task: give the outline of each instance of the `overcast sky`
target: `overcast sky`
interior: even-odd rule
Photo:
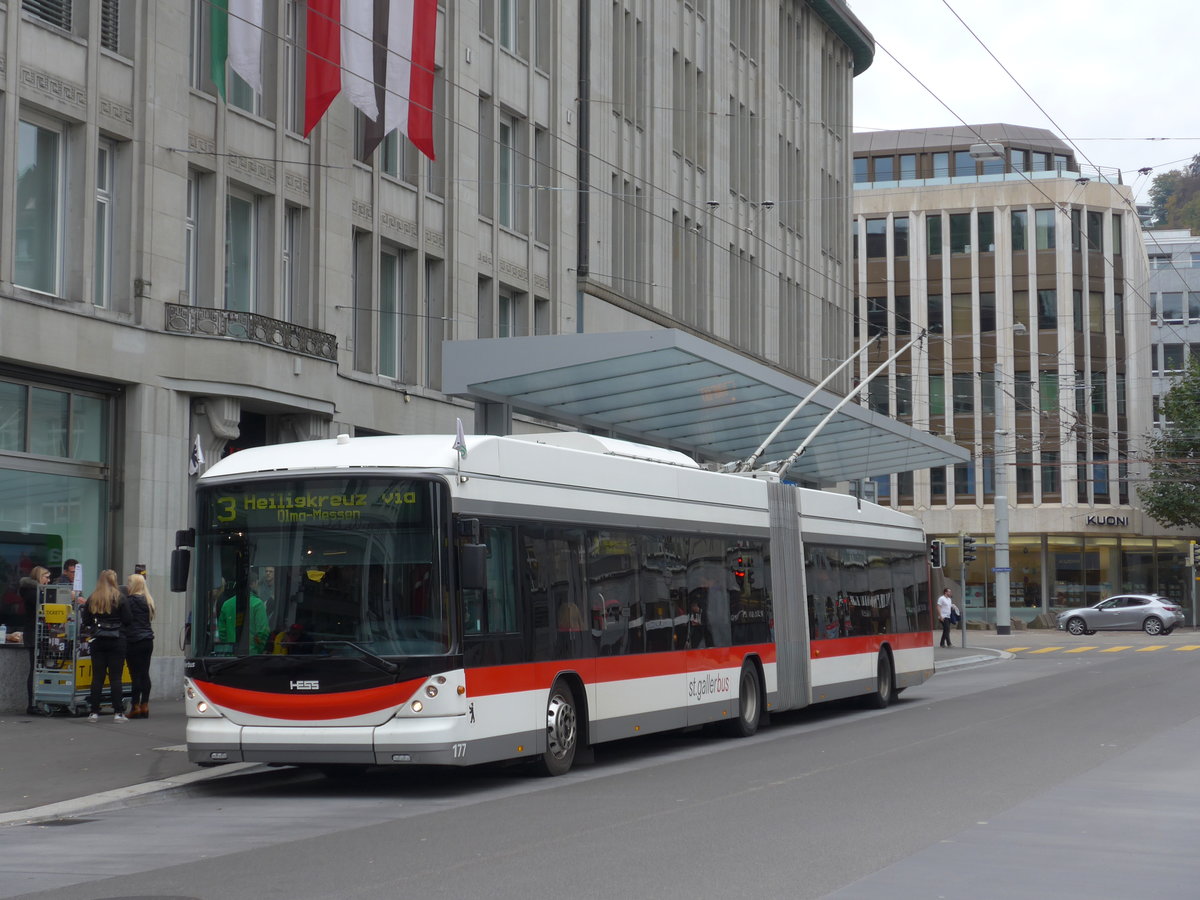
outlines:
[[[1091,0],[987,0],[861,0],[848,0],[851,9],[877,41],[872,67],[854,79],[854,126],[856,131],[1000,122],[1047,128],[1074,145],[1081,163],[1121,171],[1143,201],[1154,174],[1179,168],[1200,151],[1200,57],[1197,40],[1200,10],[1194,0]],[[989,55],[989,49],[1016,78],[1015,83]],[[955,11],[987,47],[982,46],[955,16]],[[1155,170],[1149,177],[1137,174],[1145,166]]]

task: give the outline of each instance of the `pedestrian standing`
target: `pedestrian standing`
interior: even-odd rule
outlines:
[[[83,608],[83,623],[91,632],[90,646],[92,663],[92,681],[89,695],[90,721],[98,721],[104,681],[107,674],[110,686],[110,698],[116,723],[126,722],[122,697],[122,671],[124,667],[127,643],[126,636],[132,625],[130,609],[117,583],[116,571],[109,569],[101,572],[96,585]]]
[[[28,658],[28,672],[26,681],[27,695],[27,715],[38,715],[41,711],[34,705],[34,683],[38,588],[50,582],[51,573],[46,567],[35,566],[27,577],[22,578],[19,583],[18,590],[23,606],[22,643]]]
[[[953,622],[953,616],[959,613],[953,602],[951,591],[948,586],[937,600],[939,617],[942,626],[941,647],[952,647],[950,629]]]
[[[151,624],[155,616],[155,604],[143,574],[135,573],[128,577],[125,594],[132,620],[127,636],[126,659],[131,678],[130,712],[128,718],[140,719],[149,717],[148,702],[151,688],[150,665],[154,642],[154,632]]]

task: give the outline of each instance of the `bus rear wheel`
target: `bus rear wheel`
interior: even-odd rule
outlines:
[[[758,731],[762,711],[760,681],[757,668],[752,662],[746,661],[743,665],[739,680],[739,699],[737,716],[727,724],[728,733],[735,737],[750,737]]]
[[[893,668],[890,655],[885,651],[881,651],[878,658],[876,687],[874,691],[865,698],[868,708],[881,709],[886,708],[890,703],[895,693]]]
[[[537,762],[539,773],[548,776],[558,776],[567,773],[572,767],[578,744],[578,715],[573,690],[563,681],[556,681],[550,692],[546,713],[546,749]]]

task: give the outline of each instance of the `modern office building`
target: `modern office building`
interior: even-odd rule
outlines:
[[[878,477],[879,500],[920,515],[931,535],[943,537],[951,546],[946,578],[960,581],[959,535],[966,533],[978,539],[977,559],[966,568],[964,592],[969,614],[992,619],[995,603],[996,495],[1007,496],[1012,619],[1027,619],[1051,607],[1085,604],[1116,590],[1160,591],[1183,597],[1186,537],[1168,535],[1139,510],[1135,488],[1142,442],[1150,427],[1151,319],[1157,296],[1149,286],[1145,247],[1131,191],[1110,174],[1081,166],[1071,148],[1045,129],[990,124],[965,127],[863,133],[854,135],[856,344],[879,338],[859,364],[862,378],[913,337],[925,336],[867,387],[869,407],[948,438],[972,453],[969,463]],[[1176,286],[1171,315],[1183,315]]]
[[[714,461],[749,452],[830,367],[850,353],[849,132],[852,78],[871,63],[874,42],[842,1],[714,2],[499,0],[438,4],[433,162],[395,132],[365,155],[366,121],[342,95],[307,138],[303,134],[308,4],[302,0],[264,0],[261,88],[229,71],[223,100],[212,80],[210,30],[213,3],[202,0],[10,0],[1,4],[0,306],[0,615],[13,618],[16,578],[35,561],[81,560],[87,590],[100,570],[146,564],[160,601],[158,665],[178,668],[185,609],[165,588],[174,531],[189,526],[189,498],[197,471],[237,448],[339,434],[433,433],[527,431],[565,424],[676,447]],[[795,475],[825,485],[866,474],[849,447],[854,433],[944,459],[943,442],[915,440],[884,418],[859,409],[829,429],[841,453],[808,453]],[[574,402],[557,405],[488,380],[500,366],[537,377],[552,356],[544,340],[574,340],[554,356]],[[0,706],[23,703],[23,662],[0,649]]]
[[[1152,391],[1155,427],[1165,424],[1158,401],[1171,386],[1172,378],[1182,373],[1193,358],[1200,357],[1200,237],[1185,229],[1156,229],[1144,232],[1143,236],[1150,266],[1149,295],[1151,317]]]

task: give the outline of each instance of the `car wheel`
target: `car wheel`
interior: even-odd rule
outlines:
[[[1154,636],[1159,635],[1163,633],[1163,625],[1162,620],[1154,616],[1150,616],[1143,622],[1143,629],[1146,634]]]
[[[1087,633],[1086,625],[1083,619],[1076,617],[1069,620],[1065,629],[1071,634],[1077,636],[1083,635]]]
[[[578,726],[577,711],[573,690],[562,681],[556,681],[550,692],[546,713],[546,750],[538,761],[540,773],[549,776],[563,775],[571,769],[576,753],[578,741]]]
[[[739,681],[738,715],[727,723],[726,730],[732,737],[750,737],[758,731],[761,714],[761,696],[758,671],[753,662],[746,661],[743,665]]]

